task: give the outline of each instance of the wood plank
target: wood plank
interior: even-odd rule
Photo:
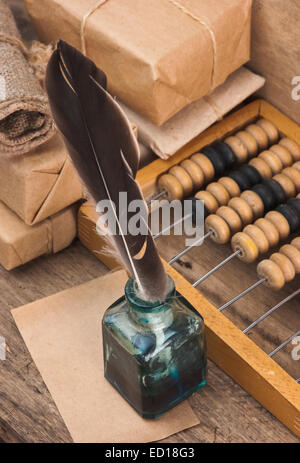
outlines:
[[[300,32],[299,26],[300,8],[300,4],[298,0],[253,0],[252,28],[252,39],[251,60],[249,64],[249,68],[267,79],[265,86],[258,93],[259,96],[267,100],[297,122],[300,123],[300,101],[293,101],[291,94],[293,89],[292,78],[300,75],[299,64],[299,54]]]
[[[11,309],[97,277],[108,271],[100,261],[77,241],[71,247],[56,255],[44,256],[14,271],[8,272],[0,268],[0,292],[1,296],[0,317],[0,335],[5,336],[10,351],[5,362],[0,362],[0,439],[6,442],[70,442],[70,436],[44,383],[14,323],[10,313]],[[208,385],[189,400],[200,420],[199,425],[170,437],[164,442],[275,442],[300,442],[298,438],[293,434],[213,363],[209,360],[209,370]],[[174,243],[170,241],[169,246],[161,242],[165,252],[172,256],[179,245],[175,238]],[[195,262],[192,269],[184,267],[187,271],[199,274]]]
[[[299,324],[299,313],[293,309],[295,300],[286,305],[284,313],[290,315],[288,324],[281,315],[276,326],[274,317],[267,320],[267,326],[273,324],[273,330],[264,329],[265,325],[259,325],[257,329],[250,333],[257,345],[241,332],[239,328],[240,323],[246,316],[254,321],[262,313],[257,313],[257,300],[256,295],[247,299],[247,314],[243,310],[229,311],[229,318],[224,317],[204,297],[200,305],[208,328],[208,352],[211,359],[223,369],[300,437],[300,402],[299,387],[294,378],[300,377],[299,364],[291,358],[291,345],[276,356],[277,363],[265,354],[264,349],[269,352],[288,337]],[[138,172],[138,178],[144,194],[153,195],[157,178],[164,171],[196,151],[205,145],[230,134],[260,116],[272,120],[283,135],[289,136],[297,141],[300,140],[300,127],[264,100],[258,100],[232,114],[202,134],[188,146],[168,161],[157,160]],[[257,280],[255,264],[246,268],[237,258],[226,275],[224,287],[219,282],[220,275],[209,280],[219,287],[218,295],[219,299],[225,297],[234,282],[234,288],[241,291],[250,285],[249,270],[253,272],[253,280]],[[206,262],[210,262],[207,271],[219,261],[218,254],[225,252],[224,257],[230,254],[230,246],[225,247],[212,245],[209,254],[201,253],[196,267],[200,272]],[[176,248],[171,237],[163,237],[159,239],[158,246],[162,256],[172,248],[175,255],[184,247],[183,243]],[[100,259],[99,249],[104,245],[100,236],[92,233],[83,237],[84,244],[91,250],[97,249]],[[87,204],[80,209],[79,222],[85,217],[92,221],[96,219]],[[183,267],[181,274],[189,280],[191,264],[186,264],[186,259],[191,260],[189,256],[179,262]],[[269,291],[269,308],[276,304],[276,294],[264,288],[264,292]],[[208,283],[209,295],[214,298],[214,287]],[[191,254],[195,257],[200,252],[195,248]],[[113,267],[116,263],[106,260],[106,264]],[[278,337],[270,335],[278,330]],[[190,292],[196,294],[194,289],[189,286]],[[194,276],[194,281],[198,279],[199,274]],[[217,306],[223,305],[220,299]],[[229,319],[236,322],[236,327]],[[280,363],[287,371],[280,367]],[[296,278],[294,284],[298,284]]]
[[[205,320],[209,358],[213,361],[224,371],[232,377],[264,406],[300,437],[300,399],[299,386],[294,379],[260,349],[252,340],[247,337],[227,318],[221,313],[198,291],[189,284],[182,275],[165,263],[168,272],[175,282],[177,290],[201,313]]]

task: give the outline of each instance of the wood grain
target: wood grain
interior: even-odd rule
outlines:
[[[291,94],[293,89],[292,80],[295,76],[300,76],[299,63],[299,53],[300,31],[299,26],[300,8],[300,4],[298,0],[253,0],[252,28],[252,39],[251,60],[249,64],[249,68],[267,79],[265,86],[257,93],[267,100],[297,122],[300,123],[300,101],[293,101]]]
[[[10,309],[86,281],[105,273],[107,269],[77,241],[70,248],[55,256],[45,256],[10,273],[0,268],[0,335],[5,337],[9,348],[6,361],[0,361],[0,442],[70,442],[71,438],[35,366],[11,317]],[[300,442],[296,437],[231,379],[210,361],[208,386],[189,400],[201,421],[200,425],[170,437],[164,442]],[[234,263],[235,272],[229,265],[227,272],[220,272],[202,285],[201,291],[214,304],[221,304],[256,278],[254,266],[248,267],[246,277],[244,264]],[[299,307],[299,299],[290,307],[286,307],[249,335],[267,352],[294,329],[294,316]],[[293,106],[289,98],[289,82],[295,71],[288,63],[287,72],[279,62],[276,69],[270,65],[270,60],[263,69],[263,60],[258,64],[255,56],[250,66],[266,75],[272,72],[272,78],[280,83],[274,87],[266,86],[267,95],[271,101],[280,100],[279,106],[288,114],[293,115]],[[191,281],[203,273],[229,252],[226,246],[212,255],[212,244],[206,244],[185,258],[175,267]],[[237,326],[244,327],[270,305],[274,296],[267,290],[259,288],[255,295],[254,303],[248,298],[232,307],[226,314]],[[255,12],[260,21],[271,20],[274,37],[277,33],[277,21],[283,21],[282,14],[287,15],[299,7],[296,0],[287,2],[294,8],[286,9],[286,3],[278,0],[254,0],[254,6],[258,8],[269,8],[270,13],[265,17],[262,9]],[[22,0],[8,0],[12,5],[27,39],[31,39],[34,35],[26,17]],[[178,237],[162,238],[159,245],[161,254],[166,258],[175,255],[182,244],[178,242]],[[264,59],[264,46],[273,47],[269,40],[265,41],[266,33],[270,38],[270,30],[259,27],[257,38]],[[276,360],[286,366],[289,352],[282,352]],[[287,35],[294,34],[296,30],[287,20]],[[274,6],[281,11],[277,19],[272,17]],[[283,35],[278,33],[281,48]],[[293,288],[286,288],[286,295]],[[295,370],[292,363],[291,373]],[[293,57],[293,64],[298,61]],[[280,300],[281,294],[276,296]]]
[[[89,280],[107,272],[106,268],[89,252],[79,242],[75,242],[71,247],[54,256],[44,256],[10,273],[0,268],[0,291],[1,297],[0,320],[0,335],[5,337],[10,350],[5,361],[0,361],[0,439],[6,442],[70,442],[71,438],[43,381],[31,358],[10,314],[10,309]],[[210,361],[208,385],[199,393],[195,394],[190,401],[200,420],[200,425],[166,439],[165,442],[300,442],[291,432],[253,399],[238,385]],[[191,279],[200,272],[196,269],[197,262],[203,254],[205,265],[210,266],[209,253],[203,253],[204,247],[194,254],[183,260],[187,266],[189,262],[193,268],[180,267],[180,272],[184,268]],[[165,249],[165,242],[161,242],[161,252],[166,252],[165,257],[172,256],[179,246],[176,236],[170,241],[167,236],[169,249]],[[234,291],[229,288],[224,298]],[[212,279],[211,288],[215,285]],[[222,289],[224,284],[222,277]]]
[[[236,259],[223,270],[225,277],[224,286],[218,272],[202,285],[208,288],[208,294],[205,298],[197,297],[190,302],[205,316],[208,338],[208,354],[223,370],[227,372],[255,397],[294,431],[299,437],[300,433],[299,419],[300,411],[300,402],[299,387],[294,380],[300,376],[299,363],[291,357],[292,343],[283,349],[271,360],[263,351],[268,353],[300,328],[299,312],[295,307],[299,307],[296,297],[280,310],[260,324],[246,336],[239,331],[246,327],[268,309],[277,304],[276,294],[264,288],[259,288],[265,309],[258,309],[258,290],[239,302],[241,306],[247,303],[247,311],[236,309],[236,304],[225,311],[234,324],[230,323],[208,302],[211,298],[215,306],[219,307],[236,294],[226,296],[230,288],[235,288],[238,293],[245,289],[258,279],[256,273],[256,265],[246,266]],[[206,131],[168,161],[157,160],[137,173],[143,193],[148,197],[155,193],[157,177],[169,168],[205,145],[230,134],[259,116],[272,120],[283,135],[288,136],[300,142],[300,127],[266,102],[258,100],[240,109]],[[207,255],[202,247],[197,265],[183,258],[176,266],[181,265],[181,273],[189,281],[195,281],[219,262],[218,254],[225,251],[223,259],[231,253],[231,247],[216,246],[211,243],[205,243],[208,250]],[[97,250],[97,258],[103,259],[99,252],[103,246],[102,238],[95,233],[93,210],[86,203],[81,209],[79,216],[79,236],[84,245],[92,251]],[[178,238],[176,247],[173,243],[174,237],[163,237],[158,240],[158,246],[163,257],[172,248],[174,254],[167,257],[167,261],[184,248],[184,237]],[[284,289],[288,291],[281,299],[292,293],[296,289],[299,282],[297,277],[293,283]],[[115,263],[106,258],[105,263],[113,268]],[[190,253],[193,257],[197,255],[197,248]],[[248,278],[252,267],[253,280]],[[183,290],[189,293],[189,289],[183,284]],[[204,272],[206,261],[210,263]],[[190,287],[190,293],[194,295],[195,291]],[[191,272],[194,267],[199,274]],[[284,320],[288,312],[288,323]],[[267,290],[270,298],[265,299]],[[215,286],[210,286],[210,282],[214,282]],[[266,308],[266,300],[270,304]],[[189,255],[184,256],[189,260]]]

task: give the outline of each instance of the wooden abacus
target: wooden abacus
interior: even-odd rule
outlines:
[[[213,239],[205,241],[205,246],[194,247],[192,254],[185,250],[169,261],[180,266],[181,274],[164,261],[168,272],[175,281],[178,290],[205,318],[209,358],[227,373],[274,415],[300,437],[300,388],[296,381],[300,378],[299,363],[293,359],[285,351],[298,336],[300,325],[299,315],[291,302],[300,294],[296,276],[299,271],[299,254],[291,252],[299,246],[299,238],[291,242],[292,221],[285,210],[280,212],[276,211],[284,196],[286,202],[300,193],[299,147],[300,143],[300,129],[297,125],[266,102],[258,100],[233,113],[198,137],[167,161],[157,160],[139,171],[137,178],[147,200],[165,195],[171,199],[189,196],[202,188],[195,196],[205,202],[207,216],[206,232]],[[245,187],[245,170],[226,177],[215,176],[216,167],[212,161],[214,154],[202,148],[225,141],[236,155],[238,164],[255,167],[247,171],[249,181],[255,169],[268,183],[278,203],[272,203],[263,187],[257,185],[257,179]],[[96,232],[95,223],[97,219],[94,207],[87,202],[81,208],[79,215],[79,237],[84,245],[109,267],[114,268],[118,265],[109,255],[101,252],[103,241]],[[226,272],[220,272],[207,280],[207,286],[196,289],[211,274],[211,268],[223,255],[227,261],[229,245],[216,246],[215,242],[226,243],[232,241],[233,251],[244,257],[243,250],[255,249],[249,258],[242,258],[247,264],[237,259],[232,259]],[[172,236],[162,236],[157,242],[162,257],[182,246],[184,237]],[[279,252],[271,254],[270,258],[254,264],[261,255],[270,252],[274,246],[280,246]],[[257,282],[225,304],[220,304],[250,283],[252,279]],[[276,281],[277,289],[281,288],[279,304],[277,293],[262,284]],[[230,153],[223,153],[227,170],[231,168]],[[263,320],[269,330],[260,329],[254,332]],[[241,296],[246,303],[233,305]],[[180,260],[185,253],[188,257],[188,263]],[[288,239],[291,247],[286,247],[282,241]],[[204,279],[198,277],[208,268]],[[284,317],[278,309],[284,305]],[[266,301],[272,308],[265,311]],[[209,302],[203,294],[210,298],[213,303]],[[275,336],[274,331],[281,334]]]

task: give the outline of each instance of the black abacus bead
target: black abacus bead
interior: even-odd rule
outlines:
[[[241,191],[244,191],[251,188],[251,184],[247,176],[239,170],[235,170],[237,171],[230,172],[228,175],[228,177],[229,177],[235,181],[238,185]]]
[[[218,177],[222,176],[226,170],[226,162],[222,155],[212,147],[211,146],[207,146],[201,149],[201,153],[205,155],[212,163],[215,171],[215,176]]]
[[[262,200],[264,205],[264,209],[265,213],[273,209],[279,204],[276,202],[276,198],[270,188],[262,183],[255,185],[252,189],[253,191],[259,195]]]
[[[248,179],[250,181],[251,185],[255,185],[262,182],[263,179],[257,169],[250,165],[244,165],[239,168],[239,171],[243,173]]]
[[[300,199],[298,198],[292,198],[287,201],[287,204],[294,209],[300,219]]]
[[[236,156],[230,146],[225,143],[221,142],[219,142],[215,144],[214,143],[213,147],[215,150],[219,152],[221,156],[225,159],[227,169],[231,168],[237,160]]]
[[[300,225],[300,218],[295,209],[290,206],[286,204],[281,204],[275,209],[285,217],[289,224],[291,233],[295,232],[299,227]]]
[[[204,204],[204,219],[210,215],[210,213],[206,206]]]
[[[263,184],[267,186],[272,192],[276,199],[276,204],[278,204],[278,205],[286,202],[286,195],[284,190],[280,184],[276,181],[272,179],[264,179],[262,183]]]

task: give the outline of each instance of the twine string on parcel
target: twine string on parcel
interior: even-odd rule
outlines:
[[[213,51],[213,62],[211,80],[211,91],[214,87],[215,71],[216,65],[217,47],[217,43],[216,39],[215,34],[211,26],[205,21],[198,17],[190,11],[183,5],[177,0],[167,0],[185,14],[206,28],[210,35],[212,43]],[[109,0],[98,0],[85,14],[82,19],[80,29],[81,51],[86,57],[87,53],[86,44],[86,39],[85,34],[87,21],[90,16],[99,8]],[[220,116],[220,112],[216,111],[219,118]]]

